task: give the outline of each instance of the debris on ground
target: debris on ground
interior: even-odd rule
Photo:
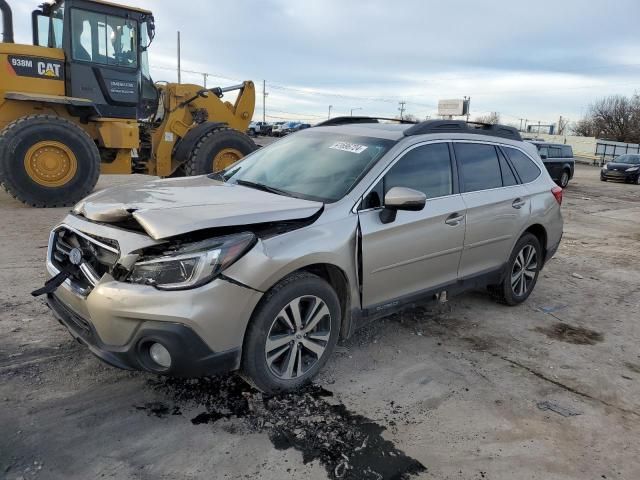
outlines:
[[[572,277],[578,279],[583,279],[585,278],[581,275],[577,273],[572,273]]]
[[[550,401],[544,401],[537,403],[538,410],[547,411],[552,411],[564,417],[577,416],[583,414],[580,411],[567,407],[562,406],[554,402]]]
[[[149,381],[153,388],[168,395],[176,404],[173,408],[179,411],[186,406],[205,409],[190,421],[195,425],[213,423],[221,419],[240,418],[249,430],[267,433],[275,448],[282,450],[292,448],[302,452],[304,464],[317,460],[324,466],[331,479],[348,479],[379,480],[404,479],[427,470],[420,462],[407,456],[390,441],[383,438],[384,427],[365,417],[351,412],[343,404],[334,404],[326,400],[332,393],[318,386],[310,385],[295,393],[267,396],[254,389],[234,375],[186,380],[171,378],[165,378]],[[168,414],[171,410],[170,406],[160,403],[166,407],[161,413]]]

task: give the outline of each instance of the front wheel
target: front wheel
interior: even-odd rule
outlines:
[[[209,131],[200,138],[191,152],[187,160],[184,164],[183,169],[186,176],[209,174],[210,173],[222,170],[236,162],[256,149],[256,145],[251,138],[247,135],[231,128],[224,127]]]
[[[258,388],[267,393],[274,393],[295,390],[310,381],[319,371],[330,357],[338,340],[341,321],[341,312],[338,298],[332,287],[322,279],[305,271],[287,277],[270,290],[254,314],[247,331],[243,348],[242,373]]]
[[[513,250],[509,260],[506,272],[505,277],[501,284],[492,286],[489,289],[494,296],[501,302],[511,306],[517,305],[525,301],[529,296],[535,287],[543,262],[541,245],[537,237],[530,233],[526,233],[519,240]]]
[[[51,114],[38,114],[21,118],[7,125],[0,133],[0,182],[7,192],[17,199],[28,205],[36,207],[59,207],[73,205],[90,193],[96,185],[100,172],[100,154],[94,141],[80,126],[66,119]]]

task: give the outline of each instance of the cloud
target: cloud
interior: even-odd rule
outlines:
[[[630,94],[639,87],[640,59],[636,20],[640,17],[640,3],[636,0],[555,1],[541,0],[534,2],[456,0],[452,2],[413,0],[379,0],[359,1],[333,0],[239,0],[229,1],[191,0],[187,3],[152,0],[129,0],[137,6],[154,10],[158,34],[151,49],[152,72],[157,79],[175,80],[176,30],[182,33],[182,68],[216,74],[208,82],[223,84],[252,78],[260,91],[263,78],[270,93],[266,107],[315,118],[324,117],[330,104],[337,115],[360,107],[359,114],[397,115],[398,101],[406,99],[408,112],[421,116],[434,115],[438,99],[472,96],[472,114],[497,110],[506,119],[528,118],[551,123],[560,115],[577,120],[586,105],[598,97],[611,94]],[[23,42],[29,40],[29,20],[25,1],[20,1],[15,16]],[[202,75],[184,74],[185,81],[202,83]],[[261,116],[261,100],[255,110]]]

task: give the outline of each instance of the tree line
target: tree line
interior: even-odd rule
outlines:
[[[630,143],[640,143],[640,95],[637,93],[629,97],[620,95],[613,95],[598,100],[590,105],[584,117],[573,125],[572,131],[576,135]]]

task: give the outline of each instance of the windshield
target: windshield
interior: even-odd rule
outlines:
[[[137,49],[138,39],[136,22],[123,18],[76,9],[72,9],[71,13],[72,25],[72,51],[74,60],[84,61],[108,65],[114,65],[128,67],[137,67]]]
[[[222,172],[223,177],[232,183],[241,183],[249,182],[267,187],[295,197],[317,200],[327,203],[335,202],[343,197],[382,156],[395,142],[390,140],[366,137],[342,135],[311,129],[285,138],[255,152]]]
[[[632,164],[636,165],[640,164],[640,155],[634,155],[626,154],[618,157],[614,160],[615,162],[619,163]]]

